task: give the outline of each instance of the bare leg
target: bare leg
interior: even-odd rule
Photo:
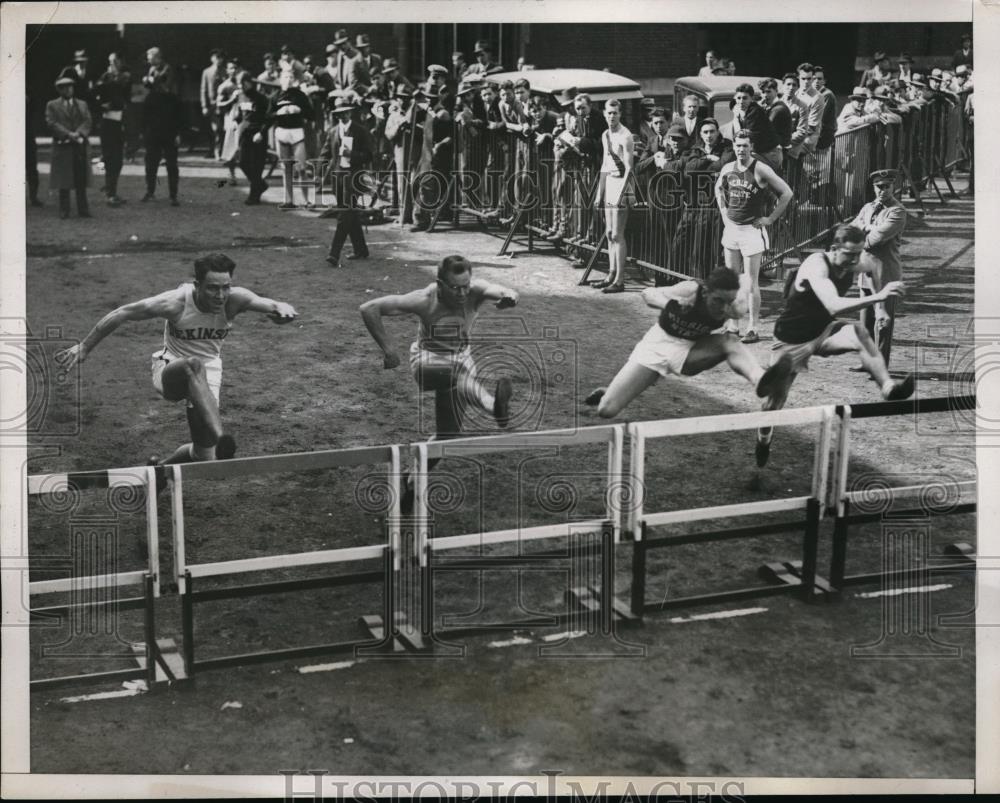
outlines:
[[[756,331],[759,321],[761,302],[761,297],[759,279],[759,271],[762,260],[762,254],[757,254],[746,259],[744,265],[746,274],[750,277],[751,287],[748,302],[748,331]]]
[[[192,442],[179,448],[166,462],[186,462],[192,459],[214,459],[214,451],[211,458],[206,456],[215,447],[223,433],[222,425],[217,402],[208,384],[206,372],[202,361],[196,358],[183,358],[172,362],[164,369],[162,379],[165,398],[172,401],[187,400],[190,404],[187,413]]]
[[[610,418],[619,414],[626,406],[660,378],[660,374],[638,363],[629,360],[619,371],[610,385],[600,398],[597,414],[603,418]]]
[[[741,251],[727,248],[724,248],[724,256],[725,266],[738,274],[742,273],[743,267],[743,261]],[[727,319],[724,325],[725,330],[735,332],[739,331],[739,321],[735,319]]]
[[[617,264],[617,251],[615,247],[615,230],[614,211],[610,206],[605,206],[604,211],[605,225],[608,238],[608,248],[609,270],[607,280],[608,283],[613,284],[617,282],[618,267]]]
[[[615,283],[619,286],[624,286],[627,254],[625,234],[628,216],[628,208],[623,206],[613,210],[614,234],[614,243],[616,254],[617,273]]]
[[[700,338],[689,353],[682,370],[684,375],[692,376],[709,369],[725,361],[734,372],[756,386],[764,372],[762,368],[747,348],[741,343],[723,334],[715,334]]]

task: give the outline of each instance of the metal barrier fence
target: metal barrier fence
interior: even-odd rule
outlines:
[[[932,188],[942,204],[946,200],[935,180],[943,179],[951,195],[956,195],[949,179],[954,168],[971,162],[971,128],[961,103],[955,104],[942,96],[919,108],[904,111],[901,124],[876,123],[838,134],[830,148],[795,159],[787,158],[780,173],[793,189],[794,200],[771,231],[771,246],[762,259],[762,270],[776,269],[789,256],[829,234],[836,225],[853,217],[871,196],[869,173],[888,166],[901,170],[901,188],[924,213],[923,192]],[[483,227],[497,226],[505,240],[499,254],[505,254],[516,237],[523,236],[530,251],[535,249],[541,235],[559,233],[553,246],[593,267],[606,245],[603,218],[595,203],[599,182],[599,156],[553,155],[551,139],[538,146],[534,134],[490,131],[456,123],[452,225],[459,226],[466,215]],[[630,264],[646,278],[660,273],[672,278],[705,278],[713,268],[724,263],[721,241],[722,220],[714,199],[715,172],[691,172],[666,179],[640,175],[636,180],[637,203],[631,211],[626,234]]]

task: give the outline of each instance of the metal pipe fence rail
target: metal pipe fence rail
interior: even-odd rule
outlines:
[[[902,112],[902,123],[875,123],[837,134],[830,149],[786,159],[780,173],[793,189],[794,201],[771,229],[771,243],[762,260],[762,271],[777,270],[792,254],[801,257],[804,250],[829,235],[838,224],[851,219],[871,196],[869,173],[888,166],[901,171],[900,187],[925,214],[923,194],[932,188],[941,204],[947,201],[936,180],[944,180],[951,196],[955,194],[950,178],[957,165],[969,161],[971,129],[962,106],[937,97],[923,106]],[[596,163],[571,153],[556,158],[549,143],[538,145],[532,137],[505,131],[490,131],[458,124],[456,134],[453,227],[471,217],[484,229],[498,225],[505,242],[499,253],[505,255],[517,235],[524,235],[529,253],[544,238],[581,267],[593,268],[606,249],[603,215],[594,205],[599,179]],[[715,267],[724,264],[721,242],[722,222],[713,196],[716,173],[686,173],[650,189],[650,175],[636,177],[637,202],[631,211],[626,235],[630,265],[646,279],[661,275],[668,280],[706,277]]]
[[[906,572],[886,570],[848,576],[845,569],[851,525],[879,519],[888,509],[852,511],[852,503],[919,498],[921,513],[936,515],[974,513],[977,506],[960,498],[977,487],[974,480],[955,483],[955,497],[943,498],[937,482],[858,490],[847,484],[854,420],[872,417],[965,413],[976,408],[975,395],[820,407],[630,423],[627,428],[630,446],[629,465],[624,467],[625,424],[539,432],[512,433],[410,444],[415,507],[412,517],[401,516],[403,470],[399,445],[247,458],[167,467],[171,496],[174,572],[181,609],[182,652],[179,656],[170,639],[157,639],[154,602],[159,593],[159,555],[156,542],[156,469],[149,467],[27,477],[28,495],[64,494],[71,489],[145,489],[149,562],[143,571],[29,582],[29,596],[71,591],[80,587],[142,587],[142,596],[89,603],[99,607],[118,603],[144,611],[144,643],[132,645],[140,668],[30,681],[32,690],[80,684],[145,678],[151,686],[164,680],[184,685],[200,670],[350,651],[377,656],[388,652],[433,653],[434,647],[454,647],[443,639],[492,630],[583,622],[605,636],[615,624],[635,624],[648,612],[792,593],[809,602],[836,599],[844,586],[902,578]],[[373,545],[191,564],[185,556],[184,483],[371,464],[385,465],[383,505],[386,514],[384,542]],[[588,476],[598,477],[605,509],[594,517],[433,538],[434,495],[429,493],[429,461],[447,457],[509,453],[513,450],[573,448],[603,444],[607,447],[606,464]],[[754,429],[759,426],[806,426],[817,428],[809,492],[798,496],[683,510],[646,511],[646,443],[654,439]],[[363,616],[368,638],[195,660],[195,610],[200,603],[268,594],[382,583],[382,616]],[[600,566],[567,590],[570,612],[482,626],[434,627],[434,574],[443,571],[502,569],[572,572],[575,559],[597,558]],[[651,603],[645,599],[649,551],[662,548],[775,534],[802,533],[801,560],[765,563],[757,571],[770,585],[704,593]],[[340,563],[351,565],[350,573],[202,588],[205,579]],[[652,529],[688,523],[786,512],[798,514],[791,519],[709,531],[654,535]],[[567,548],[524,554],[443,554],[453,549],[532,542],[558,538]],[[617,598],[615,563],[618,549],[629,549],[632,557],[630,603]],[[819,527],[828,510],[833,518],[830,571],[826,579],[818,574]],[[971,546],[956,545],[934,571],[969,570],[975,567]],[[31,610],[37,619],[73,610],[72,604]],[[378,569],[357,564],[377,561]]]

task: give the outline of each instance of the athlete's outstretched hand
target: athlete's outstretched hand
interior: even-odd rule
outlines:
[[[56,353],[54,358],[57,364],[65,370],[69,370],[76,365],[83,362],[87,353],[82,343],[81,343]]]
[[[384,356],[384,369],[394,369],[400,365],[400,360],[397,354],[393,352],[387,352]]]
[[[904,296],[905,287],[902,281],[890,281],[881,289],[881,295],[883,299],[895,296]]]
[[[499,310],[514,307],[516,304],[516,299],[510,296],[504,295],[495,303],[495,307]]]
[[[278,324],[287,324],[294,320],[298,314],[294,308],[289,304],[281,302],[277,302],[275,310],[267,316],[275,323]]]

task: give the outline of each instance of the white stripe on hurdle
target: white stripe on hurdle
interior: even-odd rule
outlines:
[[[766,612],[769,609],[761,607],[753,607],[755,608],[737,609],[700,614],[696,614],[688,617],[673,617],[667,621],[671,623],[683,623],[697,621],[715,620],[722,619],[745,616]]]
[[[328,663],[302,666],[297,668],[298,672],[303,674],[328,671],[333,671],[348,668],[355,665],[357,661],[345,661]]]
[[[577,522],[565,522],[528,528],[512,529],[434,538],[428,540],[429,547],[435,551],[445,549],[501,543],[525,541],[569,536],[574,533],[600,532],[606,523],[601,518]]]
[[[676,419],[646,422],[636,422],[632,425],[647,438],[699,434],[737,430],[744,430],[770,426],[788,426],[823,422],[828,415],[836,412],[833,406],[813,407]]]

